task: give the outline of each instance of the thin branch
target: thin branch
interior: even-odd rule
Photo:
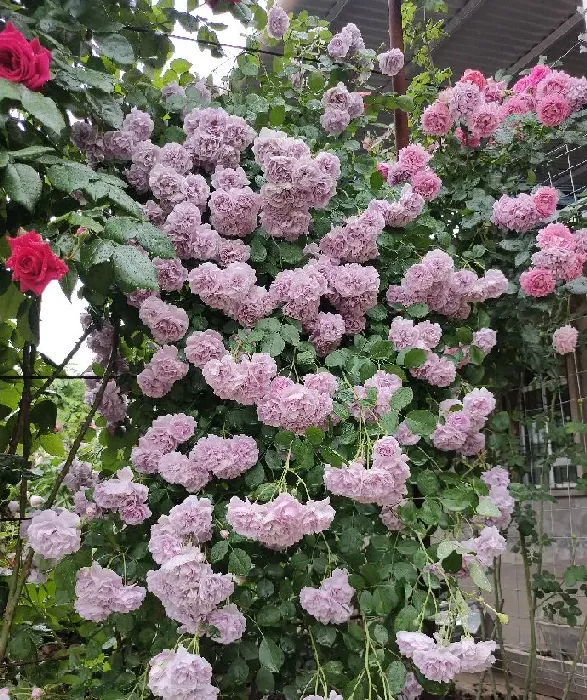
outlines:
[[[45,391],[52,384],[55,379],[60,379],[59,374],[71,360],[78,351],[85,340],[93,329],[92,324],[78,340],[73,348],[65,358],[55,369],[52,375],[49,375],[44,383],[33,395],[32,399],[33,401]]]

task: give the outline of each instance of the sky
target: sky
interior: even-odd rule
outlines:
[[[80,321],[80,315],[84,310],[86,304],[73,293],[71,303],[63,293],[58,283],[55,281],[50,283],[43,294],[41,309],[41,336],[40,351],[57,363],[62,362],[72,349],[83,333]],[[225,49],[226,56],[220,59],[212,57],[209,52],[200,50],[195,42],[176,39],[174,43],[176,53],[173,58],[183,58],[193,63],[193,71],[204,77],[212,73],[214,83],[219,83],[232,67],[240,51],[233,49]],[[228,13],[213,16],[215,21],[228,25],[227,29],[219,33],[219,41],[242,46],[245,41],[245,28]],[[68,365],[69,373],[82,372],[88,368],[92,361],[92,354],[85,342]],[[212,17],[212,11],[207,7],[198,9],[199,16]],[[181,36],[190,35],[177,24],[173,34]],[[178,0],[176,7],[181,11],[186,10],[186,0]]]

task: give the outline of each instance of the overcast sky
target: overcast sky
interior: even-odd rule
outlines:
[[[57,282],[51,282],[43,294],[41,309],[41,336],[40,351],[56,362],[60,362],[67,356],[83,333],[80,321],[80,315],[84,309],[84,303],[74,293],[71,304],[66,298]],[[176,51],[174,58],[184,58],[192,62],[194,71],[202,78],[212,73],[214,82],[219,83],[232,67],[239,51],[234,49],[225,49],[226,56],[220,59],[212,58],[208,51],[200,51],[196,43],[177,39],[174,43]],[[230,14],[215,15],[215,21],[228,25],[227,29],[219,33],[220,41],[236,45],[244,45],[245,30],[242,24],[235,20]],[[89,366],[92,360],[92,355],[85,343],[69,365],[70,372],[83,371]],[[201,16],[212,16],[209,7],[197,9]],[[188,36],[186,32],[177,24],[174,34]],[[186,0],[178,0],[177,9],[186,10]]]

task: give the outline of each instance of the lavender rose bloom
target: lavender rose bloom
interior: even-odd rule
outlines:
[[[280,39],[285,35],[290,23],[288,15],[282,8],[273,5],[268,14],[268,20],[266,30],[269,37],[276,39]]]

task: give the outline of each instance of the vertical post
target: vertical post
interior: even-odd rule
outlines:
[[[403,53],[404,49],[401,9],[401,0],[388,0],[390,48],[399,48]],[[408,118],[407,113],[398,109],[394,113],[394,117],[396,148],[397,152],[398,150],[408,145],[409,140],[408,131]],[[404,95],[406,92],[406,77],[405,68],[402,68],[397,75],[392,78],[394,92],[399,95]]]

